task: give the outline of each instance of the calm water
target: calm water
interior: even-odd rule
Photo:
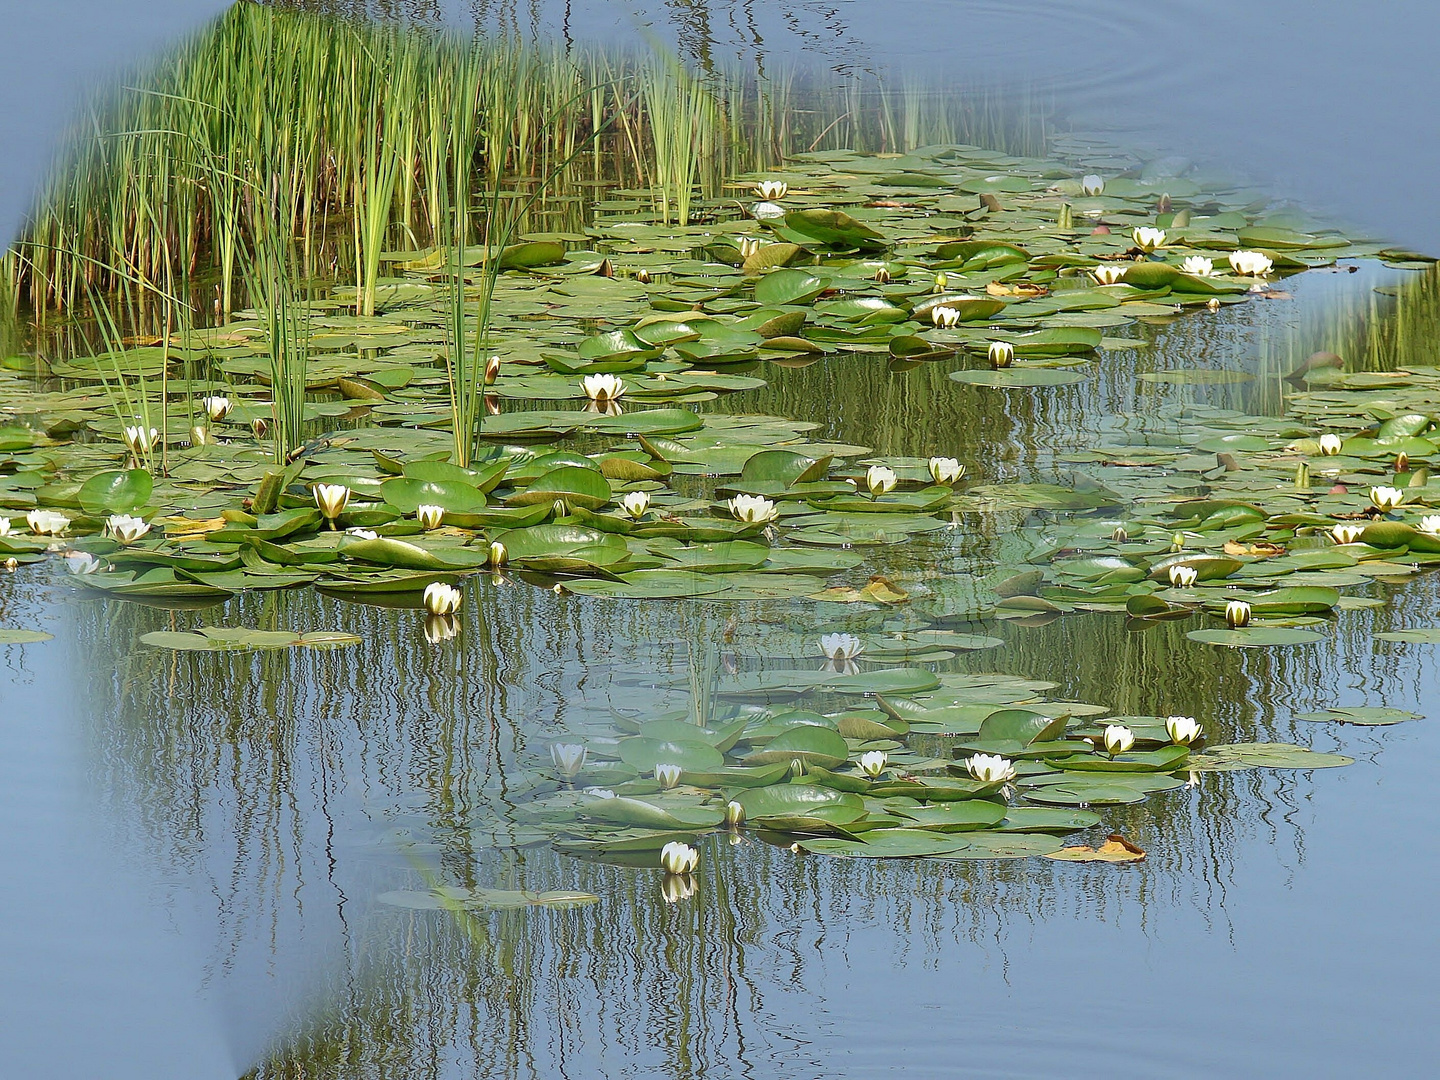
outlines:
[[[1187,641],[1182,623],[1129,632],[1117,616],[1077,616],[1041,628],[1004,627],[1005,647],[953,661],[960,670],[1013,672],[1060,683],[1053,696],[1103,703],[1122,713],[1194,713],[1221,739],[1291,739],[1358,758],[1346,770],[1221,774],[1103,816],[1151,852],[1140,865],[846,863],[712,838],[695,898],[667,905],[658,875],[497,846],[490,824],[524,798],[523,774],[555,735],[601,721],[608,709],[679,704],[693,643],[717,642],[730,607],[563,599],[520,585],[473,584],[457,649],[428,646],[415,613],[351,606],[305,592],[247,597],[198,614],[81,599],[25,572],[0,578],[0,625],[47,628],[55,641],[0,648],[0,856],[7,871],[0,887],[0,1076],[49,1078],[408,1077],[1139,1077],[1416,1075],[1428,1071],[1438,929],[1431,915],[1440,832],[1432,780],[1440,761],[1435,719],[1375,730],[1296,723],[1291,716],[1321,705],[1390,705],[1440,717],[1434,648],[1374,643],[1373,631],[1434,623],[1440,598],[1432,578],[1404,587],[1384,610],[1345,613],[1327,642],[1297,651],[1218,651]],[[1332,316],[1403,274],[1306,274],[1295,297],[1142,329],[1152,348],[1109,356],[1088,384],[1027,397],[957,388],[937,364],[899,373],[870,358],[761,371],[771,386],[713,406],[818,420],[826,436],[905,455],[944,447],[994,477],[1063,480],[1065,451],[1092,446],[1118,425],[1163,427],[1166,407],[1193,400],[1264,413],[1277,397],[1275,374],[1335,339]],[[1182,8],[1165,19],[1099,4],[1069,22],[1035,5],[887,4],[712,5],[709,39],[694,38],[695,5],[653,19],[692,47],[743,46],[748,15],[769,49],[788,25],[802,51],[867,64],[921,40],[941,49],[925,20],[952,19],[966,46],[1009,65],[1083,38],[1084,59],[1056,73],[1067,91],[1124,115],[1124,89],[1158,85],[1173,102],[1175,138],[1222,130],[1195,122],[1202,81],[1246,162],[1250,137],[1316,106],[1317,78],[1288,95],[1219,76],[1239,64],[1224,48],[1228,16]],[[189,658],[133,646],[138,635],[174,622],[351,629],[366,643],[336,653]],[[499,888],[583,888],[603,897],[588,909],[490,914],[465,921],[376,903],[391,888],[421,888],[427,875]],[[1132,376],[1216,351],[1263,377],[1240,388],[1156,388]],[[793,603],[744,606],[737,651],[758,653],[835,615]],[[1397,167],[1384,197],[1352,200],[1343,174],[1316,190],[1420,244],[1403,187],[1425,174]],[[913,571],[994,537],[949,535],[906,551]],[[1272,72],[1329,70],[1312,49],[1275,55]],[[608,33],[591,6],[575,5],[567,28],[579,40]],[[1290,14],[1284,3],[1255,13],[1246,51]],[[1308,175],[1324,175],[1338,140],[1314,140]],[[1291,30],[1354,47],[1319,18]],[[1384,117],[1339,147],[1385,136]],[[1365,91],[1381,96],[1394,68],[1380,68]],[[1371,20],[1375,33],[1409,5],[1396,4]],[[564,20],[558,5],[538,6],[538,22]],[[1182,31],[1190,60],[1168,63]],[[1034,35],[1016,46],[1014,17]]]

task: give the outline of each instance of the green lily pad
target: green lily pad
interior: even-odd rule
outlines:
[[[967,847],[965,838],[919,829],[884,829],[867,833],[862,841],[827,838],[805,839],[799,842],[802,849],[813,854],[847,858],[909,858],[944,854]]]
[[[1085,380],[1086,376],[1079,372],[1061,369],[1013,366],[1008,368],[990,369],[973,369],[951,372],[948,377],[955,381],[970,385],[994,388],[1026,388],[1071,385]]]
[[[1364,726],[1386,726],[1423,718],[1419,714],[1396,708],[1373,707],[1336,707],[1322,711],[1297,714],[1298,719],[1314,722],[1330,722]]]

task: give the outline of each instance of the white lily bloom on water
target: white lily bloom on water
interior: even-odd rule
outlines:
[[[1338,523],[1331,528],[1330,533],[1337,544],[1351,544],[1360,542],[1364,531],[1363,526],[1345,523]],[[1426,521],[1434,521],[1440,525],[1440,518],[1427,518]]]
[[[1405,494],[1401,489],[1388,486],[1375,486],[1370,489],[1369,497],[1374,507],[1384,513],[1393,510],[1404,502]]]
[[[1323,456],[1334,456],[1340,454],[1343,444],[1341,437],[1334,433],[1326,433],[1319,437],[1318,444],[1320,452]]]
[[[1250,604],[1244,601],[1233,600],[1227,603],[1224,614],[1228,627],[1232,629],[1248,627],[1252,617],[1252,610]]]
[[[0,516],[0,537],[7,536],[11,533],[11,518]]]
[[[1198,572],[1194,567],[1175,563],[1168,568],[1168,576],[1171,586],[1177,588],[1190,588],[1195,584],[1198,578]]]
[[[150,531],[150,525],[141,518],[134,516],[120,514],[110,516],[107,520],[106,529],[112,537],[123,546],[128,546],[136,542]]]
[[[733,516],[739,521],[749,523],[765,523],[775,520],[780,513],[774,502],[762,496],[737,495],[728,501],[727,506]]]
[[[26,513],[26,522],[31,532],[36,535],[60,535],[69,527],[70,519],[66,516],[57,512],[45,510],[33,510]]]
[[[1091,275],[1099,285],[1113,285],[1121,282],[1125,272],[1125,267],[1112,264],[1095,266],[1090,270]]]
[[[432,531],[439,528],[443,522],[444,510],[441,506],[430,504],[421,504],[416,507],[416,517],[421,527],[427,531]]]
[[[677,786],[680,782],[683,770],[680,766],[669,763],[657,763],[654,770],[654,776],[657,782],[663,790],[670,790]]]
[[[820,646],[823,654],[830,660],[851,660],[860,655],[864,648],[863,642],[856,636],[846,633],[823,634],[820,640]]]
[[[692,873],[698,865],[699,854],[696,849],[682,842],[673,841],[668,843],[661,849],[660,860],[662,868],[669,874],[680,875]]]
[[[557,771],[566,779],[573,779],[583,771],[588,752],[585,746],[578,744],[556,743],[551,746],[552,763]]]
[[[1013,345],[1009,342],[1003,341],[991,341],[987,349],[987,358],[991,365],[997,369],[1011,366],[1015,354]]]
[[[1418,527],[1419,531],[1433,535],[1440,535],[1440,515],[1429,515],[1422,517]]]
[[[1199,739],[1202,733],[1202,727],[1190,716],[1168,716],[1165,726],[1167,734],[1172,743],[1179,745],[1189,745]]]
[[[598,403],[609,402],[624,395],[626,388],[626,384],[613,374],[605,373],[585,376],[581,382],[582,389],[587,398]]]
[[[1205,256],[1193,255],[1183,260],[1180,266],[1182,273],[1200,277],[1209,277],[1214,275],[1214,267],[1213,260]]]
[[[936,305],[930,309],[929,313],[932,324],[938,328],[946,329],[952,328],[958,323],[960,316],[959,310],[946,305]]]
[[[347,507],[352,495],[351,489],[343,484],[314,484],[313,493],[316,505],[325,519],[333,522]]]
[[[1253,251],[1234,251],[1227,258],[1233,272],[1238,276],[1253,277],[1260,277],[1269,274],[1273,267],[1273,259],[1259,252]]]
[[[928,462],[928,469],[933,480],[938,484],[950,485],[955,483],[963,477],[966,467],[956,459],[947,457],[931,457]]]
[[[232,409],[232,403],[228,397],[221,395],[214,395],[201,398],[200,403],[210,421],[217,423],[224,420]]]
[[[644,517],[650,504],[650,496],[648,492],[636,491],[627,494],[621,501],[621,508],[627,516],[635,520],[639,520]]]
[[[1122,725],[1107,725],[1103,731],[1103,741],[1105,749],[1112,757],[1129,750],[1134,744],[1134,735],[1129,727]]]
[[[744,807],[739,802],[732,800],[725,805],[724,812],[724,818],[726,825],[732,828],[737,828],[743,824],[746,818]]]
[[[1083,195],[1089,197],[1097,197],[1103,194],[1105,186],[1104,178],[1097,174],[1086,174],[1081,181],[1081,190]]]
[[[754,185],[753,191],[757,198],[767,201],[774,202],[781,200],[787,196],[789,190],[788,183],[783,181],[767,180]]]
[[[1164,246],[1166,239],[1166,231],[1159,228],[1142,226],[1135,228],[1132,232],[1132,238],[1135,246],[1148,253],[1156,250]]]
[[[887,493],[895,488],[898,479],[896,473],[888,467],[877,465],[873,465],[867,470],[865,481],[868,489],[873,496],[877,496]]]
[[[122,437],[125,445],[130,452],[137,457],[153,448],[160,441],[160,434],[158,430],[152,427],[147,429],[143,426],[128,426],[123,429]]]
[[[1012,762],[1003,756],[977,753],[966,759],[966,769],[972,778],[983,783],[1009,782],[1015,778],[1016,771]]]
[[[878,777],[885,769],[887,762],[887,755],[881,750],[865,752],[858,760],[859,768],[864,775],[872,779]]]
[[[432,582],[424,589],[423,602],[426,609],[432,615],[451,615],[461,607],[463,596],[461,590],[444,582]]]

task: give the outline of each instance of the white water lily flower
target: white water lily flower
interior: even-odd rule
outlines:
[[[141,518],[128,515],[118,514],[110,516],[107,520],[106,530],[115,540],[123,546],[128,546],[136,542],[150,531],[150,525]]]
[[[654,778],[663,790],[670,790],[677,786],[680,782],[683,770],[679,765],[668,763],[657,763],[654,770]]]
[[[863,653],[864,645],[859,637],[846,633],[823,634],[820,640],[820,646],[823,654],[830,660],[851,660]]]
[[[605,373],[586,376],[582,379],[582,390],[590,400],[601,403],[614,400],[620,397],[625,393],[626,385],[623,381],[612,374]]]
[[[424,622],[424,634],[429,644],[440,644],[454,638],[458,632],[458,622],[453,616],[445,615],[427,615]]]
[[[1195,584],[1198,578],[1198,572],[1193,566],[1174,564],[1168,568],[1168,578],[1172,587],[1179,588],[1190,588]]]
[[[31,532],[36,535],[60,535],[69,527],[70,519],[64,515],[53,511],[43,510],[33,510],[26,513],[26,522]]]
[[[1429,534],[1436,535],[1440,535],[1440,515],[1426,515],[1420,521],[1418,527],[1419,531]]]
[[[1384,513],[1393,510],[1404,502],[1405,494],[1401,489],[1387,486],[1375,486],[1370,489],[1369,497],[1374,507]]]
[[[159,442],[160,434],[157,429],[140,426],[128,426],[123,429],[123,441],[129,451],[137,457],[153,448]]]
[[[753,189],[754,193],[759,199],[772,202],[781,200],[787,196],[789,190],[788,183],[783,181],[767,180],[756,184]]]
[[[1126,725],[1111,725],[1105,727],[1103,731],[1103,742],[1106,752],[1113,756],[1128,751],[1133,745],[1135,740],[1133,732]]]
[[[9,535],[11,531],[11,518],[0,516],[0,537]]]
[[[660,862],[663,869],[669,874],[680,875],[692,873],[698,865],[699,855],[698,851],[689,845],[678,841],[668,842],[661,850]]]
[[[625,514],[632,519],[637,521],[644,517],[650,505],[650,496],[648,492],[642,491],[635,491],[627,494],[621,501],[621,507]]]
[[[506,546],[502,543],[498,541],[493,541],[489,548],[489,566],[497,568],[505,565],[508,560],[508,552]]]
[[[1015,778],[1016,772],[1013,763],[1003,756],[977,753],[966,760],[966,768],[972,778],[983,783],[1008,782]]]
[[[879,776],[885,769],[887,762],[887,756],[885,752],[876,750],[867,752],[860,757],[858,762],[860,770],[866,776],[873,779]]]
[[[1101,265],[1094,267],[1091,271],[1091,275],[1099,285],[1113,285],[1121,282],[1125,273],[1125,267],[1117,265]]]
[[[897,481],[897,475],[892,469],[879,465],[875,465],[868,468],[865,478],[866,485],[872,496],[877,496],[887,493],[895,488]]]
[[[737,495],[728,501],[727,506],[733,516],[739,521],[749,523],[765,523],[775,520],[780,513],[774,502],[761,496]]]
[[[579,744],[557,743],[551,745],[550,750],[555,769],[567,780],[574,779],[584,768],[588,752],[585,746]]]
[[[1184,259],[1180,266],[1181,272],[1192,276],[1207,277],[1214,275],[1214,267],[1213,260],[1204,256],[1194,255]]]
[[[1013,362],[1014,356],[1014,348],[1011,343],[1004,341],[991,341],[987,349],[987,358],[991,365],[997,369],[1010,367]]]
[[[497,381],[501,368],[501,358],[497,355],[491,355],[487,361],[484,376],[484,384],[488,386],[493,385]]]
[[[1328,456],[1334,456],[1340,453],[1343,445],[1341,437],[1334,433],[1326,433],[1319,437],[1318,444],[1321,455]]]
[[[743,825],[746,816],[743,805],[733,800],[726,804],[724,811],[725,824],[733,829]]]
[[[946,305],[936,305],[930,309],[929,313],[932,324],[938,328],[947,329],[952,328],[959,322],[960,312],[956,309]]]
[[[1088,197],[1097,197],[1103,194],[1105,183],[1104,178],[1096,174],[1086,174],[1081,181],[1081,188],[1082,194]]]
[[[220,395],[202,397],[200,403],[211,422],[219,422],[224,420],[232,410],[232,403],[228,397]]]
[[[99,560],[89,553],[85,552],[71,551],[64,556],[67,566],[67,570],[72,574],[81,575],[95,573],[99,568],[101,564]]]
[[[1364,530],[1363,526],[1344,523],[1338,523],[1331,528],[1330,533],[1337,544],[1351,544],[1360,542]],[[1427,518],[1426,521],[1433,521],[1440,525],[1440,518]]]
[[[416,517],[423,530],[432,531],[439,528],[443,522],[444,512],[443,507],[433,504],[421,504],[416,507]]]
[[[1166,732],[1172,743],[1179,745],[1190,745],[1202,736],[1203,728],[1191,717],[1174,715],[1167,718],[1165,725]]]
[[[314,485],[313,494],[317,507],[325,519],[332,522],[344,512],[351,498],[352,492],[347,486],[339,484],[321,484]]]
[[[458,610],[462,603],[463,595],[460,589],[443,582],[433,582],[426,586],[423,595],[423,603],[429,613],[437,615],[449,615]]]
[[[379,538],[379,534],[376,531],[357,527],[353,527],[346,530],[346,535],[353,537],[359,540],[375,540]]]
[[[1228,627],[1232,629],[1250,626],[1252,612],[1250,604],[1244,601],[1233,600],[1227,603],[1224,613]]]
[[[1163,229],[1142,226],[1135,228],[1132,232],[1132,236],[1135,246],[1148,253],[1164,246],[1166,239],[1166,233]]]
[[[966,467],[956,459],[947,457],[931,457],[928,462],[928,469],[933,480],[938,484],[950,485],[955,483],[963,477]]]
[[[1253,251],[1234,251],[1228,257],[1228,261],[1233,272],[1239,276],[1252,277],[1260,277],[1270,273],[1273,267],[1273,259],[1259,252]]]
[[[756,253],[764,245],[761,239],[753,237],[741,237],[736,240],[736,245],[739,253],[742,258],[747,259]]]

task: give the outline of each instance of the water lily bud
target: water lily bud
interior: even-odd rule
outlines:
[[[761,496],[737,495],[728,501],[727,506],[732,515],[739,521],[747,523],[765,523],[775,520],[780,512],[774,502]]]
[[[1004,341],[991,341],[987,350],[987,358],[993,367],[998,369],[1011,367],[1014,357],[1014,348],[1011,343]]]
[[[1128,542],[1129,538],[1128,532],[1123,525],[1117,525],[1111,535],[1111,541],[1122,544]]]
[[[604,373],[584,377],[581,382],[582,389],[586,397],[593,401],[602,402],[613,400],[623,396],[627,385],[613,374]]]
[[[1206,303],[1206,307],[1211,313],[1218,312],[1221,308],[1221,303],[1218,297],[1211,297]]]
[[[792,759],[790,766],[790,775],[793,777],[800,777],[806,774],[806,766],[803,759],[797,757]]]
[[[493,567],[501,567],[507,563],[508,553],[505,545],[499,541],[495,541],[490,544],[489,551],[489,565]]]
[[[1364,531],[1363,527],[1358,525],[1341,523],[1333,526],[1330,531],[1333,538],[1337,544],[1351,544],[1360,542]],[[1434,521],[1440,526],[1440,517],[1424,519]]]
[[[651,276],[649,272],[646,268],[642,267],[636,271],[635,276],[636,280],[643,284],[647,284],[651,282]]]
[[[683,771],[680,766],[668,763],[657,763],[654,770],[654,776],[657,782],[663,790],[671,790],[679,784]]]
[[[1113,756],[1128,751],[1134,744],[1134,734],[1128,726],[1111,724],[1105,727],[1103,731],[1103,742],[1106,752]]]
[[[762,245],[762,240],[752,237],[742,237],[737,240],[737,245],[738,251],[742,259],[747,259],[758,251]]]
[[[1326,433],[1319,436],[1318,445],[1320,454],[1324,456],[1334,456],[1340,453],[1343,445],[1341,437],[1334,433]]]
[[[1062,202],[1057,213],[1057,229],[1063,231],[1069,231],[1073,229],[1073,211],[1071,205],[1067,202]]]
[[[933,288],[933,292],[940,293],[946,290],[948,282],[948,278],[945,272],[941,271],[936,273],[934,277]]]
[[[1144,226],[1135,228],[1132,232],[1133,243],[1144,252],[1150,253],[1164,246],[1166,239],[1166,232],[1162,229]]]
[[[553,500],[551,513],[554,518],[564,518],[570,515],[570,506],[564,498]]]
[[[1200,277],[1208,277],[1214,275],[1214,263],[1209,257],[1196,255],[1188,257],[1182,261],[1180,268],[1182,273]]]
[[[932,478],[937,484],[952,485],[963,477],[966,467],[956,459],[945,457],[931,457],[928,462],[928,469]]]
[[[441,506],[430,504],[421,504],[416,507],[416,517],[423,530],[432,531],[439,528],[443,522],[444,510]]]
[[[1194,567],[1181,564],[1174,564],[1169,567],[1168,576],[1171,586],[1177,588],[1188,588],[1193,586],[1198,578],[1198,572]]]
[[[1369,497],[1374,507],[1382,513],[1389,513],[1404,502],[1404,491],[1388,486],[1376,486],[1371,488]]]
[[[1304,490],[1310,488],[1310,475],[1308,463],[1302,461],[1296,466],[1295,478],[1294,482],[1296,490]]]
[[[1246,627],[1250,625],[1252,612],[1250,604],[1243,601],[1233,600],[1227,603],[1224,614],[1228,627],[1233,629]]]
[[[875,272],[875,278],[876,282],[882,285],[890,283],[891,279],[891,275],[888,269],[881,265]]]
[[[319,483],[313,486],[312,492],[318,509],[327,521],[333,522],[347,507],[352,495],[351,489],[344,485]]]
[[[1081,181],[1081,188],[1082,194],[1088,197],[1097,197],[1103,194],[1105,183],[1104,178],[1096,174],[1086,174]]]
[[[770,180],[758,183],[753,189],[755,195],[762,200],[775,202],[781,200],[787,196],[789,190],[788,183],[781,181]]]
[[[725,824],[732,828],[737,828],[744,824],[746,814],[744,808],[739,802],[732,800],[725,805],[724,812]]]
[[[582,772],[588,755],[587,748],[580,744],[558,743],[551,745],[550,750],[553,764],[557,772],[566,780],[572,780]]]
[[[454,638],[458,632],[458,624],[454,616],[444,615],[426,615],[424,623],[424,634],[429,644],[440,644]]]
[[[885,768],[887,761],[887,755],[882,751],[870,751],[863,754],[858,761],[859,767],[862,773],[869,778],[874,779],[881,775]]]
[[[150,531],[150,525],[141,518],[122,514],[109,516],[106,525],[106,531],[119,543],[123,546],[129,546],[135,543]]]
[[[18,569],[19,563],[17,558],[13,556],[5,558],[4,565],[6,572],[13,573]]]
[[[221,395],[213,395],[201,398],[200,403],[212,423],[218,423],[224,420],[232,410],[232,403],[229,398]]]
[[[565,595],[565,589],[561,584],[557,583],[553,586],[552,591],[555,596],[559,597]]]
[[[627,494],[621,501],[621,507],[625,514],[632,519],[638,521],[644,517],[650,504],[650,496],[648,492],[642,491],[635,491]]]
[[[132,455],[139,456],[153,449],[160,439],[160,433],[154,427],[134,426],[128,426],[123,429],[122,437],[125,445]]]
[[[460,589],[443,582],[433,582],[426,586],[423,595],[423,602],[426,609],[431,615],[452,615],[461,605],[464,596]]]
[[[1407,452],[1401,451],[1396,456],[1393,470],[1397,473],[1406,473],[1410,471],[1410,465]]]
[[[865,478],[866,485],[872,496],[878,496],[887,493],[895,488],[897,481],[897,476],[894,471],[885,466],[875,465],[868,469]]]
[[[661,849],[660,862],[662,867],[667,873],[675,875],[691,874],[698,867],[699,854],[696,849],[682,842],[673,841],[668,843]]]
[[[487,362],[484,375],[484,384],[488,386],[494,384],[498,378],[501,367],[501,361],[499,355],[492,355]]]
[[[1184,549],[1185,543],[1184,533],[1176,532],[1172,534],[1170,546],[1170,550],[1173,554]]]
[[[932,324],[938,328],[945,329],[953,328],[958,323],[960,314],[957,309],[944,305],[937,305],[930,309],[929,313]]]
[[[1012,762],[1000,755],[989,755],[981,753],[973,755],[966,760],[966,768],[971,778],[984,783],[1008,782],[1016,777],[1016,771]]]
[[[269,428],[268,422],[263,418],[258,417],[251,421],[251,429],[253,434],[256,439],[262,439],[267,435]]]
[[[1229,254],[1228,260],[1233,272],[1239,276],[1252,277],[1260,277],[1269,273],[1273,267],[1273,259],[1259,252],[1253,251],[1236,251]]]
[[[1113,285],[1121,282],[1125,273],[1125,268],[1117,265],[1101,265],[1091,269],[1091,275],[1098,284],[1104,286]]]
[[[863,652],[864,644],[857,636],[846,633],[823,634],[820,640],[820,649],[827,659],[834,661],[838,660],[843,661],[852,660]]]
[[[1172,743],[1179,745],[1190,745],[1202,736],[1202,728],[1192,717],[1182,716],[1169,716],[1165,723],[1166,732]]]
[[[1170,195],[1167,193],[1163,193],[1157,202],[1156,209],[1157,214],[1167,214],[1172,212],[1173,204]]]
[[[201,425],[196,425],[191,428],[190,435],[190,442],[192,447],[198,447],[207,445],[210,441],[209,434],[206,428]]]

